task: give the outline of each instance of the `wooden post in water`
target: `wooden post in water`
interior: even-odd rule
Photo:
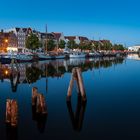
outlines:
[[[86,97],[85,90],[82,77],[81,70],[80,68],[76,68],[77,75],[78,77],[78,81],[80,89],[80,91],[82,98],[83,101],[86,101]]]
[[[38,91],[37,87],[33,87],[32,90],[32,106],[35,106],[36,104]]]
[[[39,94],[40,101],[41,109],[42,114],[47,114],[47,110],[45,102],[45,96],[44,98],[43,94]]]
[[[77,90],[80,95],[81,96],[83,101],[86,101],[86,95],[85,91],[82,77],[81,70],[80,68],[73,68],[72,73],[72,74],[70,82],[68,89],[67,96],[67,101],[69,101],[72,94],[72,89],[74,81],[75,80],[76,80],[77,86]]]
[[[74,76],[76,72],[76,71],[73,67],[71,79],[69,85],[67,95],[67,100],[69,101],[71,97],[72,93],[72,89],[74,81]]]
[[[18,112],[18,108],[17,101],[13,100],[11,102],[11,126],[15,126],[13,127],[17,126],[18,120],[17,122]]]
[[[36,110],[37,113],[46,114],[47,114],[47,110],[45,102],[45,96],[44,98],[43,94],[40,94],[38,93],[37,97]]]
[[[11,121],[11,101],[12,100],[8,99],[6,101],[6,123],[10,123]]]
[[[40,99],[40,95],[38,94],[36,102],[36,113],[41,113],[41,108]]]
[[[11,126],[16,127],[18,122],[18,107],[17,102],[18,101],[14,100],[7,99],[6,104],[6,123],[10,124]]]

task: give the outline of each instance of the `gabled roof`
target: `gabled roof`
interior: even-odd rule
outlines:
[[[16,28],[18,27],[15,28],[17,33],[18,31],[19,33],[20,28]]]
[[[58,40],[59,40],[61,36],[61,33],[56,32],[52,32],[52,33],[57,41]]]
[[[79,36],[79,40],[82,41],[88,41],[90,40],[86,37]]]
[[[76,38],[76,36],[65,36],[65,39],[67,39],[71,41],[75,40]]]

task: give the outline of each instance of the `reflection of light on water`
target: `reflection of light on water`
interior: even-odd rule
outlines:
[[[129,54],[127,58],[128,59],[136,60],[140,60],[140,58],[138,54]]]

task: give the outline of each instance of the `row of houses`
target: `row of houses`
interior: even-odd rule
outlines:
[[[31,33],[36,34],[40,41],[44,48],[45,46],[46,38],[54,40],[56,43],[57,45],[60,40],[64,40],[66,43],[66,45],[68,41],[72,41],[72,40],[76,42],[76,44],[80,44],[78,43],[85,41],[90,41],[87,37],[79,36],[64,36],[64,34],[62,33],[55,32],[47,33],[43,33],[35,30],[31,28],[13,28],[11,29],[1,30],[0,35],[0,45],[1,51],[5,51],[5,49],[13,51],[23,52],[29,51],[26,48],[26,40],[27,38]]]

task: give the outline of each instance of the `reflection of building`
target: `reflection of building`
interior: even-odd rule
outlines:
[[[140,60],[140,56],[137,54],[129,54],[127,58],[129,59],[136,60]]]
[[[12,89],[16,90],[17,86],[17,84],[34,83],[42,78],[46,77],[57,77],[57,78],[61,77],[66,73],[71,72],[74,67],[78,67],[81,68],[82,72],[89,70],[102,68],[107,68],[115,64],[119,64],[123,63],[124,59],[125,58],[111,57],[104,57],[106,58],[90,59],[76,59],[62,60],[64,59],[54,60],[42,61],[35,63],[27,63],[4,65],[0,65],[0,80],[6,82],[11,82]],[[12,75],[12,77],[9,76]]]

